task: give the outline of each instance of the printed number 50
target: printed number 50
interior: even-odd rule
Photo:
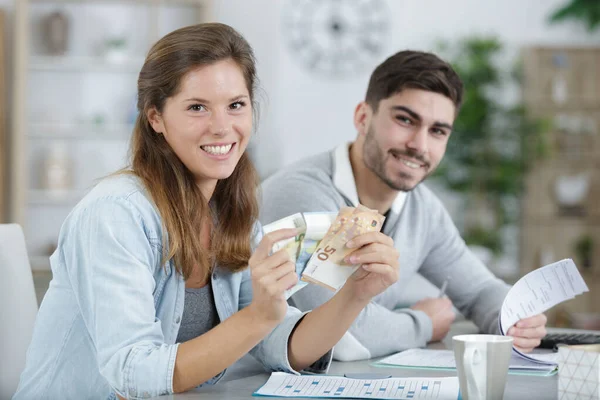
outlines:
[[[335,248],[331,248],[328,246],[326,246],[323,250],[319,249],[318,252],[317,258],[322,261],[326,261],[329,257],[331,255],[335,253],[336,251],[336,249]]]

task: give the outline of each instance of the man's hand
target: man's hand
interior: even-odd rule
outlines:
[[[413,305],[410,309],[422,311],[428,315],[432,321],[433,331],[431,341],[441,341],[447,334],[453,321],[455,320],[455,314],[452,307],[453,305],[451,301],[446,297],[441,298],[429,298],[421,300]]]
[[[539,345],[541,340],[547,334],[545,325],[547,321],[545,314],[540,314],[518,321],[515,325],[508,330],[507,335],[514,337],[514,346],[523,352],[530,352]]]

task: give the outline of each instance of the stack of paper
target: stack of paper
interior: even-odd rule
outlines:
[[[294,228],[298,230],[298,234],[293,238],[277,242],[273,248],[273,252],[283,249],[287,251],[291,259],[295,263],[299,281],[295,287],[286,292],[287,299],[305,286],[308,282],[317,284],[332,290],[338,290],[359,266],[344,263],[344,258],[354,250],[345,246],[348,241],[361,234],[373,231],[380,231],[385,217],[374,211],[360,205],[357,207],[345,207],[338,213],[298,213],[264,226],[264,232],[269,233],[279,229]]]
[[[405,351],[392,355],[373,364],[379,366],[424,369],[447,370],[452,370],[456,369],[455,358],[452,350],[418,349],[410,349]],[[554,365],[549,365],[533,362],[523,358],[514,353],[510,361],[509,374],[515,374],[552,375],[557,371]]]
[[[518,321],[544,312],[556,305],[572,298],[589,290],[586,284],[573,261],[569,259],[565,259],[535,270],[525,275],[511,288],[504,300],[499,317],[499,330],[504,335]],[[558,362],[558,353],[551,352],[523,353],[514,347],[515,352],[520,356],[531,361],[548,365],[556,366]]]

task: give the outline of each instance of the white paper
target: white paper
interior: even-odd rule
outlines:
[[[530,272],[520,279],[509,291],[503,303],[500,315],[500,326],[503,334],[519,320],[539,314],[562,302],[582,293],[587,292],[588,288],[572,260],[565,259]]]
[[[503,303],[499,317],[499,324],[500,330],[503,335],[518,321],[544,312],[556,305],[572,298],[589,290],[572,259],[565,259],[537,269],[530,272],[520,279],[509,291]],[[539,363],[557,365],[557,353],[523,353],[515,348],[513,350],[520,356],[530,361]]]
[[[263,396],[298,397],[340,398],[412,399],[423,398],[457,400],[459,392],[459,385],[457,377],[426,378],[354,379],[334,376],[314,375],[305,375],[299,376],[281,372],[274,372],[265,385],[255,392],[254,395]]]
[[[427,368],[448,368],[455,369],[456,367],[454,354],[452,350],[418,349],[410,349],[387,357],[379,361],[378,364],[394,366],[418,367]],[[525,359],[514,353],[511,358],[509,368],[512,370],[525,370],[548,371],[554,370],[555,366],[546,365],[533,362]]]

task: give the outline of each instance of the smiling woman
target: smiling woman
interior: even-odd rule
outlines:
[[[379,233],[362,238],[360,252],[377,247],[373,263],[357,271],[330,301],[306,315],[288,306],[283,292],[297,282],[295,267],[285,250],[271,254],[275,242],[296,236],[293,229],[274,231],[263,237],[257,218],[257,175],[245,151],[252,131],[256,74],[253,50],[241,35],[224,24],[205,24],[182,28],[163,37],[151,48],[138,79],[138,116],[132,137],[131,166],[102,181],[76,206],[62,226],[57,250],[50,259],[54,278],[41,305],[27,359],[15,399],[52,398],[141,398],[185,391],[202,384],[214,384],[222,378],[226,369],[249,351],[269,370],[297,373],[304,369],[324,373],[331,358],[331,349],[370,300],[398,279],[397,255],[389,238]]]
[[[252,115],[256,76],[252,51],[241,36],[230,33],[231,47],[224,47],[217,32],[211,35],[197,28],[184,37],[175,32],[167,36],[154,46],[140,74],[138,106],[141,110],[132,141],[132,172],[144,181],[163,219],[170,241],[168,259],[174,256],[176,268],[187,280],[193,272],[196,281],[201,285],[207,281],[211,261],[235,270],[245,267],[250,254],[249,237],[258,211],[254,193],[257,183],[255,170],[245,152],[252,129]],[[195,47],[204,47],[213,51],[207,61],[204,53],[190,52]],[[209,214],[220,215],[218,225]],[[175,57],[182,52],[187,53],[188,57]],[[216,250],[215,255],[205,249]],[[163,168],[164,161],[170,168]]]
[[[232,60],[225,60],[187,72],[182,80],[179,92],[165,103],[162,113],[153,108],[147,114],[154,131],[162,133],[166,141],[186,167],[194,174],[197,183],[206,197],[214,190],[217,180],[229,177],[246,149],[252,126],[252,109],[250,101],[250,94],[246,88],[243,74],[237,62]],[[204,94],[203,100],[195,96],[200,92]]]

